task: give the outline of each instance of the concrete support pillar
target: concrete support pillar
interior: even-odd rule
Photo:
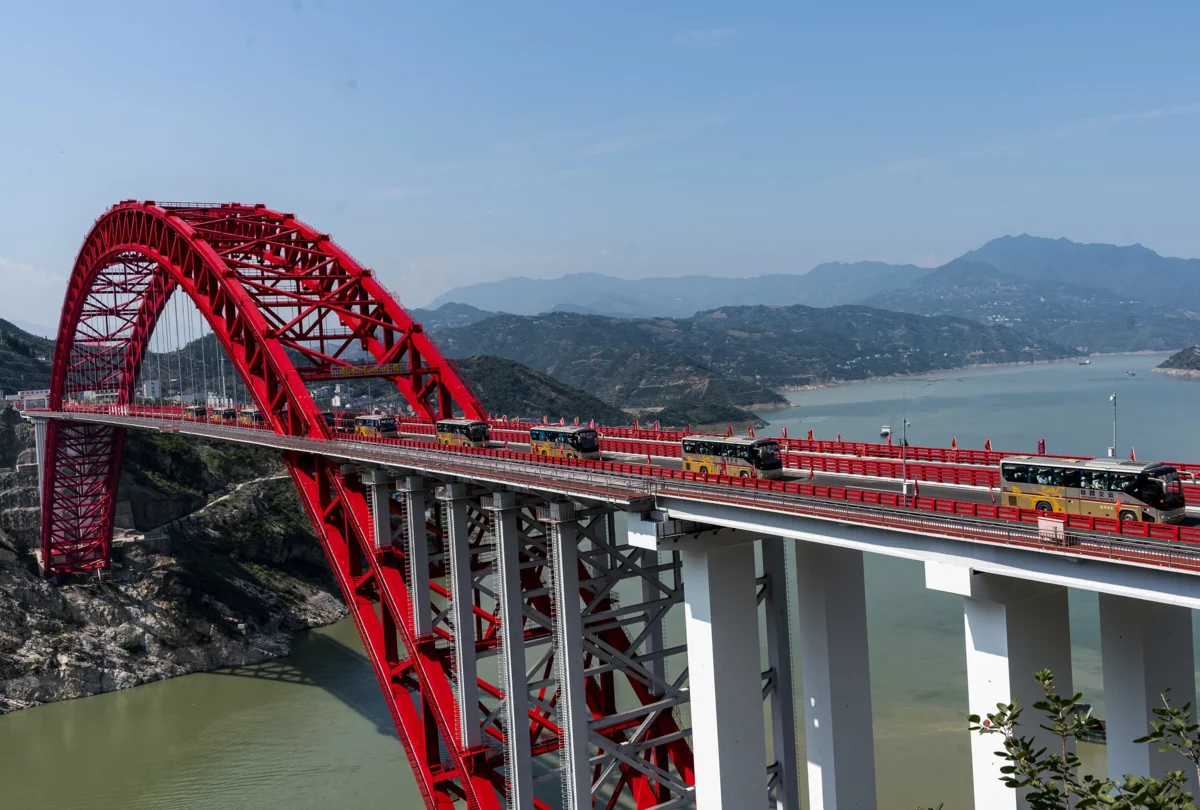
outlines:
[[[523,542],[519,532],[516,494],[511,492],[494,493],[491,504],[497,543],[496,567],[496,591],[499,602],[500,634],[499,664],[504,700],[505,757],[509,784],[509,810],[533,810],[534,804],[531,744],[528,730],[529,704],[526,674],[522,586],[520,574],[520,564]]]
[[[1174,752],[1159,753],[1156,746],[1132,744],[1132,740],[1148,734],[1153,708],[1161,706],[1161,693],[1169,688],[1172,705],[1196,704],[1196,694],[1191,610],[1186,608],[1103,594],[1099,598],[1103,677],[1106,711],[1108,769],[1110,777],[1118,780],[1126,774],[1161,777],[1167,770],[1186,770],[1184,761]]]
[[[645,665],[659,683],[665,681],[665,658],[658,654],[664,649],[663,623],[661,619],[647,619],[654,622],[642,646],[642,653],[649,659]],[[642,603],[647,604],[663,598],[663,593],[650,578],[642,578]],[[657,550],[644,550],[641,556],[641,565],[646,569],[657,568],[660,559]],[[648,686],[652,694],[659,694],[661,690],[657,682]],[[658,580],[660,575],[655,572],[653,580]]]
[[[731,810],[766,806],[765,745],[759,662],[756,580],[753,542],[717,546],[698,541],[681,547],[690,690],[697,810]]]
[[[401,485],[405,493],[405,513],[407,544],[405,551],[408,571],[408,585],[412,596],[414,632],[417,638],[428,638],[432,633],[433,615],[429,597],[430,591],[430,577],[426,515],[426,499],[425,480],[419,476],[408,476]]]
[[[372,469],[363,473],[362,480],[367,487],[370,500],[373,522],[373,545],[377,551],[392,545],[392,538],[390,520],[390,492],[388,471],[384,469]]]
[[[466,485],[459,483],[445,485],[440,495],[446,511],[447,548],[449,560],[451,599],[451,619],[454,629],[455,679],[460,738],[464,746],[473,747],[481,743],[475,627],[473,616],[473,578],[470,556]]]
[[[1069,695],[1073,693],[1068,598],[1066,587],[974,573],[968,568],[931,562],[926,564],[927,587],[963,595],[969,713],[983,717],[996,711],[996,704],[1015,701],[1026,710],[1022,719],[1027,733],[1035,730],[1040,720],[1032,706],[1044,693],[1032,676],[1044,668],[1054,672],[1056,692]],[[973,787],[976,807],[1013,809],[1023,805],[1020,794],[1002,785],[1000,768],[1006,763],[994,753],[1000,748],[996,737],[977,735],[971,737]]]
[[[765,610],[768,663],[772,677],[771,709],[773,750],[776,762],[775,791],[775,810],[800,810],[799,787],[797,776],[797,759],[795,705],[790,636],[788,594],[788,582],[795,577],[794,561],[785,552],[785,545],[794,542],[780,538],[763,538],[762,543],[763,570],[767,578]]]
[[[45,477],[47,436],[48,422],[46,419],[34,419],[33,422],[35,430],[35,450],[37,459],[38,479],[38,486],[39,498],[42,497]]]
[[[862,551],[802,542],[796,544],[801,662],[804,701],[809,803],[811,810],[845,810],[876,807],[872,714]]]
[[[556,712],[563,732],[561,758],[564,810],[592,810],[590,754],[588,733],[591,714],[586,701],[582,617],[579,577],[578,532],[575,523],[575,506],[571,503],[551,503],[549,529],[555,615],[555,655],[558,672],[559,700]]]

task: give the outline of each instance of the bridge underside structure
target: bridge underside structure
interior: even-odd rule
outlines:
[[[565,769],[564,752],[572,754],[575,780],[604,806],[668,807],[690,802],[694,779],[688,735],[678,724],[686,692],[661,671],[662,617],[679,600],[678,561],[645,561],[640,550],[616,546],[611,510],[595,508],[596,498],[550,503],[546,497],[347,464],[327,455],[289,450],[282,455],[355,620],[426,804],[430,808],[546,807],[546,774]],[[372,364],[373,374],[396,388],[419,418],[487,417],[482,405],[424,333],[370,272],[329,239],[292,216],[262,207],[123,201],[99,218],[85,240],[68,283],[53,360],[50,411],[68,410],[84,399],[108,402],[116,411],[130,407],[153,333],[173,295],[184,297],[201,313],[272,432],[281,437],[329,440],[330,430],[304,382],[335,378],[339,370]],[[47,419],[43,436],[42,561],[48,576],[108,568],[125,427],[119,425]],[[563,655],[555,634],[562,617],[571,616],[574,655]],[[628,580],[640,582],[639,599],[618,604],[614,590]],[[574,711],[573,735],[561,718]]]

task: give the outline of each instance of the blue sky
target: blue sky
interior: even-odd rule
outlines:
[[[1001,234],[1025,232],[1080,240],[1144,244],[1166,255],[1200,256],[1200,96],[1197,4],[711,3],[359,3],[306,0],[69,3],[0,1],[0,282],[0,317],[55,324],[64,281],[84,233],[104,207],[122,198],[260,202],[300,214],[377,271],[407,305],[419,306],[454,285],[512,276],[597,271],[623,276],[803,272],[820,261],[871,259],[936,265]]]

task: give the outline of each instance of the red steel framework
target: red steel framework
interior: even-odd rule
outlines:
[[[53,362],[49,408],[58,412],[83,399],[129,406],[157,322],[173,293],[182,292],[203,315],[270,427],[281,435],[330,437],[329,428],[303,382],[366,374],[390,380],[419,417],[429,420],[457,415],[487,419],[486,410],[451,365],[373,275],[324,235],[295,219],[262,206],[123,201],[101,216],[85,239],[67,286]],[[464,746],[456,724],[452,663],[443,643],[454,628],[441,626],[433,637],[420,637],[412,628],[414,599],[435,603],[446,596],[444,563],[431,563],[431,593],[411,594],[404,575],[405,555],[373,545],[371,508],[361,480],[326,457],[288,451],[284,459],[353,616],[427,806],[441,810],[458,806],[496,810],[506,805],[504,762],[494,746]],[[124,427],[51,420],[46,428],[42,543],[44,570],[50,576],[108,567]],[[687,784],[693,783],[691,751],[668,713],[656,723],[665,742],[644,754],[648,761],[673,764]],[[589,707],[597,720],[616,712],[614,666],[586,683]],[[635,768],[622,768],[621,786],[641,809],[660,803],[662,791]],[[533,708],[527,729],[534,751],[554,751],[562,740],[541,708]],[[625,631],[609,631],[603,641],[621,656],[632,649]],[[531,586],[542,578],[531,557],[522,566]],[[547,612],[544,595],[527,600],[531,614]],[[606,609],[608,602],[581,588],[583,600]],[[498,699],[501,691],[481,678],[480,693]],[[497,619],[476,608],[476,621],[492,627]],[[484,645],[495,631],[480,627],[479,638]],[[650,699],[631,678],[634,693],[644,702]],[[490,725],[493,739],[510,732]]]

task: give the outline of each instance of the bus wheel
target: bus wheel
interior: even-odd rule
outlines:
[[[1050,503],[1043,501],[1039,501],[1034,508],[1038,511],[1049,512],[1054,511]]]
[[[707,467],[703,466],[699,466],[699,473],[703,475],[708,475],[708,471]]]
[[[1131,511],[1121,511],[1119,514],[1119,519],[1122,521],[1137,521],[1137,515]]]
[[[748,472],[744,470],[740,472],[740,477],[742,478],[746,478],[750,477]]]

